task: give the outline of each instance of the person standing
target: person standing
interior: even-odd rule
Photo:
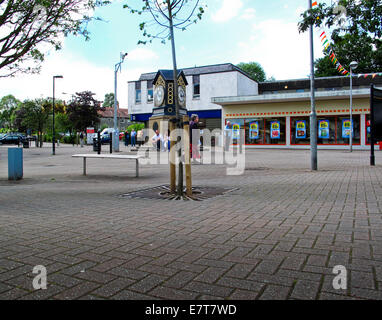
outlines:
[[[126,129],[125,134],[125,146],[128,147],[130,138],[130,135],[128,131]]]
[[[154,147],[156,147],[156,149],[159,153],[161,151],[162,147],[162,142],[163,138],[161,134],[160,134],[158,129],[157,131],[156,129],[155,134],[152,138],[152,142]]]
[[[228,151],[231,143],[232,130],[232,126],[230,122],[231,121],[227,121],[224,131],[225,137],[225,144],[224,151]]]
[[[189,137],[190,135],[190,155],[193,162],[197,162],[196,159],[200,159],[201,157],[198,149],[198,145],[200,138],[200,131],[198,126],[199,120],[198,115],[194,114],[192,115],[191,116],[191,120],[189,124],[189,128],[190,132]]]
[[[132,129],[131,134],[131,146],[134,147],[135,147],[136,143],[136,138],[137,134],[135,130],[136,129]]]
[[[83,131],[81,131],[80,136],[80,145],[82,149],[84,146],[84,136]]]

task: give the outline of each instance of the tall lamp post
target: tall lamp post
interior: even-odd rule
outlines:
[[[314,63],[314,57],[313,34],[313,25],[310,25],[310,53],[311,67],[310,65],[311,72],[310,77],[311,89],[310,87],[311,93],[311,103],[310,126],[310,134],[311,156],[311,170],[316,172],[318,168],[317,161],[317,117],[315,99],[315,86]],[[309,9],[312,10],[312,0],[308,0],[309,2]]]
[[[115,65],[115,70],[114,99],[114,127],[113,146],[114,152],[119,152],[119,133],[117,116],[118,114],[117,90],[117,77],[118,71],[122,70],[121,69],[121,66],[125,58],[128,54],[129,53],[120,53],[120,62]]]
[[[354,61],[353,60],[350,64],[350,120],[351,126],[350,130],[349,143],[349,151],[352,152],[353,138],[353,128],[352,109],[353,105],[352,88],[353,70],[357,68],[358,66],[358,62]]]
[[[58,76],[53,76],[53,120],[52,137],[52,155],[55,155],[55,79],[61,79],[64,77],[61,75],[56,75]]]

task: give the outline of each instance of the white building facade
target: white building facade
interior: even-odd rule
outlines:
[[[212,102],[212,98],[231,96],[242,96],[258,94],[258,83],[250,78],[250,76],[232,64],[228,63],[224,64],[181,69],[184,73],[188,82],[186,93],[186,105],[189,115],[197,113],[201,121],[205,123],[208,129],[221,128],[222,110],[221,106]],[[153,98],[153,87],[152,82],[156,74],[156,72],[141,75],[139,80],[128,82],[128,105],[129,113],[132,121],[147,122],[152,115],[154,105]]]

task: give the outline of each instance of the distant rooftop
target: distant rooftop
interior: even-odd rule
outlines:
[[[108,108],[104,108],[104,110],[102,110],[98,111],[99,116],[103,118],[113,118],[114,116],[114,108],[112,107]],[[128,117],[128,109],[124,108],[119,108],[118,113],[118,117]]]
[[[186,76],[199,75],[203,74],[220,73],[225,72],[236,71],[241,73],[246,76],[246,77],[251,78],[247,73],[242,70],[231,63],[226,63],[224,64],[220,64],[204,66],[194,67],[179,69],[179,71],[183,71],[185,75]],[[153,81],[157,72],[153,72],[151,73],[146,73],[141,75],[138,81]]]
[[[262,94],[263,92],[276,91],[294,90],[303,89],[310,89],[310,81],[309,77],[304,79],[280,80],[259,83],[259,94]],[[350,77],[340,76],[335,76],[333,77],[325,77],[315,78],[315,88],[342,88],[350,86]],[[376,85],[382,84],[382,77],[378,76],[373,79],[369,76],[367,78],[363,77],[358,77],[356,74],[353,78],[353,87],[369,86],[373,83]]]

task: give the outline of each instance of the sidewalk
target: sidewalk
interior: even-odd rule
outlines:
[[[135,167],[118,160],[88,160],[88,176],[82,176],[82,159],[72,159],[71,154],[92,152],[92,145],[84,148],[60,145],[52,157],[50,147],[24,149],[24,180],[17,182],[7,181],[7,147],[0,147],[0,299],[290,299],[382,299],[382,152],[376,151],[376,167],[369,167],[369,156],[368,152],[319,151],[319,172],[310,172],[310,152],[303,150],[246,150],[246,173],[241,176],[226,176],[223,165],[192,165],[193,184],[200,186],[218,186],[238,189],[230,193],[200,202],[164,201],[120,198],[121,194],[169,183],[169,168],[165,165],[141,166],[139,179],[134,177]],[[35,291],[32,286],[32,268],[40,264],[47,268],[48,289]],[[336,264],[345,266],[348,273],[348,290],[333,289],[333,268]],[[121,145],[122,153],[126,152],[125,146]]]

